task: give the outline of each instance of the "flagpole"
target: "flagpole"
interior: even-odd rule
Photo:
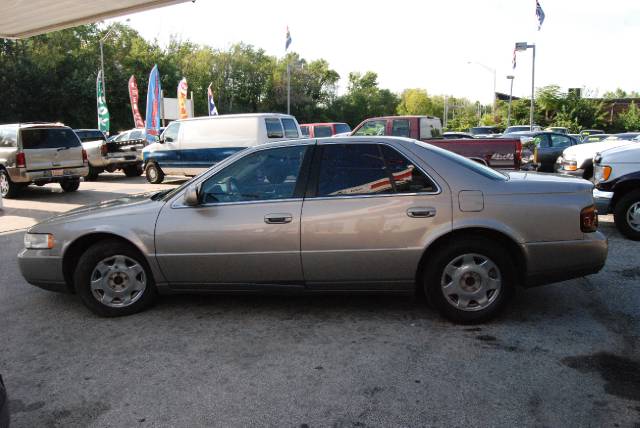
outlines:
[[[289,60],[287,57],[287,113],[289,116],[290,112],[290,67]]]
[[[532,48],[532,67],[531,94],[530,117],[530,131],[533,131],[534,119],[534,109],[535,83],[534,85],[535,77],[535,65],[536,47],[535,43],[529,46]]]

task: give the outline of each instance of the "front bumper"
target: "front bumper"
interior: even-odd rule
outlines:
[[[571,279],[597,273],[605,266],[608,250],[608,244],[605,235],[599,232],[584,234],[584,240],[545,242],[528,243],[522,245],[526,261],[527,271],[523,284],[528,287],[542,285]]]
[[[70,292],[71,290],[65,282],[62,267],[62,259],[58,256],[51,256],[48,250],[43,250],[23,249],[18,255],[18,263],[21,273],[27,282],[31,284],[50,291],[65,292]]]
[[[61,168],[64,174],[60,176],[54,176],[52,172],[54,169],[30,171],[23,168],[7,168],[11,181],[17,183],[39,183],[60,182],[69,179],[78,179],[87,175],[88,173],[88,166],[81,166],[83,167],[65,168]]]
[[[611,213],[611,201],[614,195],[614,192],[610,192],[598,190],[599,189],[593,189],[593,198],[597,208],[599,214],[603,215]]]

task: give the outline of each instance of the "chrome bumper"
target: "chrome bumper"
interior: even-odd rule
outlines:
[[[597,208],[599,214],[603,215],[611,213],[611,201],[614,195],[614,192],[609,192],[601,191],[597,189],[593,189],[593,198]]]
[[[90,163],[92,167],[101,168],[105,168],[110,166],[131,165],[137,164],[142,162],[142,157],[140,153],[131,151],[133,152],[121,152],[109,154],[105,157],[93,158],[89,158]]]
[[[61,257],[48,255],[50,250],[41,250],[23,249],[18,255],[18,263],[21,273],[27,282],[31,284],[50,291],[69,292],[72,291],[65,282],[62,270],[62,261]]]
[[[597,273],[604,267],[608,252],[608,244],[605,235],[599,232],[584,234],[584,240],[530,243],[522,245],[526,261],[527,271],[524,281],[524,286],[531,286],[542,285],[562,281]]]
[[[59,168],[63,170],[63,175],[59,176],[54,176],[52,172],[58,168],[43,170],[29,171],[23,168],[6,168],[12,182],[21,183],[46,182],[58,182],[67,179],[74,179],[83,177],[88,174],[88,166],[82,166],[84,167],[66,168]]]

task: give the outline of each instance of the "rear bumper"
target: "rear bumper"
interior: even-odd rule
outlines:
[[[21,273],[27,282],[31,284],[50,291],[65,292],[71,291],[65,282],[62,270],[62,258],[45,254],[50,250],[39,250],[23,249],[18,255],[18,263]]]
[[[110,167],[115,168],[132,165],[141,164],[142,162],[142,156],[140,152],[128,152],[110,153],[106,156],[98,158],[90,159],[90,163],[92,167],[97,168],[106,168]]]
[[[610,192],[602,191],[594,188],[593,193],[593,198],[597,208],[599,214],[609,214],[611,211],[611,201],[614,195],[614,192]]]
[[[585,234],[584,240],[530,243],[522,245],[526,259],[527,271],[523,284],[527,287],[549,284],[597,273],[605,266],[608,250],[607,238],[600,232]]]
[[[88,173],[88,166],[81,166],[83,167],[65,168],[59,168],[63,170],[63,175],[59,176],[54,176],[51,169],[45,170],[29,171],[23,168],[7,168],[11,181],[17,183],[37,183],[60,182],[69,179],[78,179],[87,175]]]

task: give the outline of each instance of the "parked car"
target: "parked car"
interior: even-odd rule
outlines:
[[[423,141],[428,143],[454,152],[494,168],[519,169],[521,161],[521,144],[518,138],[508,139],[483,138],[466,139],[449,139],[437,138],[442,136],[440,118],[428,116],[390,116],[366,119],[354,129],[351,136],[395,136],[406,137]]]
[[[83,147],[87,153],[89,165],[89,171],[84,180],[96,180],[101,172],[105,171],[112,172],[122,169],[127,177],[132,177],[139,176],[143,173],[141,149],[144,147],[144,139],[137,139],[133,140],[129,139],[136,134],[130,131],[122,133],[108,143],[102,131],[95,129],[76,129],[74,131],[79,137]]]
[[[8,398],[6,390],[2,376],[0,376],[0,428],[9,428],[10,421],[9,412],[9,407]]]
[[[469,133],[461,132],[445,132],[442,134],[442,138],[447,139],[472,139],[475,137]]]
[[[613,134],[595,134],[591,135],[579,136],[581,144],[584,143],[589,143],[598,142],[613,136]]]
[[[580,133],[580,135],[584,137],[587,136],[600,134],[604,134],[604,131],[602,130],[590,129],[585,129],[587,130],[582,130]]]
[[[569,133],[569,129],[565,127],[548,127],[544,130],[547,131],[552,132],[558,134],[563,134],[568,135]]]
[[[506,134],[511,134],[523,132],[537,132],[542,130],[541,126],[535,125],[534,125],[532,129],[529,125],[514,125],[516,126],[511,126],[507,127],[502,136],[506,136]]]
[[[58,183],[65,192],[75,191],[79,188],[80,178],[88,174],[88,163],[86,151],[82,147],[81,142],[71,128],[58,123],[24,123],[20,124],[0,125],[0,192],[3,198],[13,198],[18,196],[22,189],[31,184],[42,185],[53,182]]]
[[[613,213],[616,226],[620,232],[628,238],[634,240],[640,240],[640,145],[628,145],[605,150],[594,157],[594,179],[596,187],[594,194],[599,213]]]
[[[303,137],[313,138],[317,138],[328,137],[338,134],[346,133],[350,133],[351,129],[349,125],[345,123],[333,122],[328,123],[320,123],[304,124],[300,125],[301,133]]]
[[[290,292],[377,292],[410,293],[423,290],[430,302],[446,317],[454,321],[477,322],[491,318],[505,306],[515,287],[546,284],[599,272],[606,260],[607,240],[598,230],[591,183],[582,180],[520,172],[502,173],[430,144],[403,138],[376,137],[297,140],[253,146],[230,157],[180,187],[156,193],[129,197],[73,210],[31,227],[25,235],[25,248],[18,255],[20,270],[29,283],[51,290],[75,291],[90,309],[103,317],[133,314],[151,305],[158,293],[286,290]]]
[[[144,167],[147,180],[151,183],[161,183],[166,175],[194,176],[203,172],[212,165],[245,148],[269,142],[300,138],[300,128],[294,116],[274,113],[257,113],[253,114],[223,115],[194,118],[175,121],[168,125],[160,137],[159,142],[148,145],[143,150]]]
[[[519,134],[523,145],[523,152],[528,149],[532,155],[530,159],[533,169],[542,172],[555,172],[557,159],[562,155],[564,149],[579,144],[579,141],[568,135],[545,131]],[[523,161],[526,158],[523,153]]]
[[[638,133],[620,133],[594,143],[584,143],[564,149],[562,156],[558,158],[555,171],[563,174],[581,177],[590,180],[593,176],[593,159],[596,154],[601,151],[638,142],[639,140],[633,138],[638,136]]]
[[[500,133],[499,129],[495,126],[476,126],[478,127],[473,127],[469,129],[469,133],[476,138],[493,137],[499,135]]]

